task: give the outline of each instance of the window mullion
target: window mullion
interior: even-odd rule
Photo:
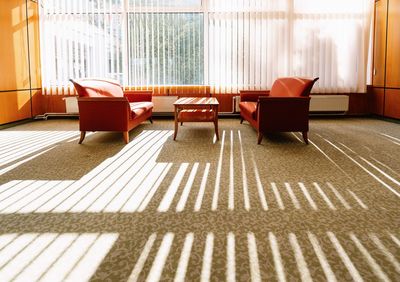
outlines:
[[[130,31],[129,24],[128,14],[127,12],[128,0],[123,0],[123,2],[121,14],[121,22],[122,28],[121,32],[122,38],[122,47],[121,45],[122,51],[122,78],[124,90],[131,82],[131,71],[129,61],[130,57],[128,52],[129,52],[130,41],[128,40]],[[118,58],[117,59],[119,63],[119,53],[117,53]]]
[[[208,85],[209,83],[209,63],[208,65],[209,59],[209,54],[208,50],[209,40],[209,20],[208,1],[210,0],[202,0],[202,4],[203,22],[203,74],[204,76],[203,81],[204,85]]]

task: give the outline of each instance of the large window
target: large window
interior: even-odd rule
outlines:
[[[320,92],[361,92],[365,91],[372,8],[373,0],[223,0],[61,0],[57,1],[43,1],[41,7],[41,38],[43,87],[62,87],[68,85],[68,78],[87,77],[101,77],[117,79],[125,86],[184,85],[210,85],[212,93],[236,93],[241,89],[252,89],[269,88],[277,77],[297,75],[297,76],[321,77],[313,90]]]

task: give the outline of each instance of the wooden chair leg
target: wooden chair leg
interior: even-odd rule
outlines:
[[[182,121],[180,125],[181,125],[182,127],[183,123]]]
[[[130,143],[129,142],[129,131],[124,131],[123,133],[123,137],[126,144]]]
[[[219,142],[219,137],[218,124],[218,120],[214,120],[214,125],[216,138]]]
[[[258,132],[258,144],[257,142],[258,145],[262,143],[261,142],[263,138],[263,134],[260,132]]]
[[[306,144],[310,144],[308,142],[308,132],[307,131],[303,131],[302,134],[304,140]]]
[[[149,120],[152,125],[153,123],[153,121],[151,117],[150,116]]]
[[[244,120],[241,116],[240,124],[242,124]]]
[[[83,141],[85,137],[86,133],[86,131],[81,131],[79,143],[78,141],[78,144],[82,144]]]

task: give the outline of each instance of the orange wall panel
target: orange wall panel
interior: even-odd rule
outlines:
[[[388,117],[400,119],[400,89],[386,89],[385,92],[385,104],[384,115]]]
[[[388,34],[387,41],[387,51],[386,74],[386,87],[396,88],[400,88],[400,33],[399,29],[400,25],[400,0],[390,0],[389,2],[388,25],[387,30]]]
[[[31,117],[30,90],[24,91],[16,91],[0,92],[0,124],[3,124],[20,120],[28,118],[32,118]]]
[[[42,114],[40,107],[36,107],[31,114],[31,95],[36,97],[37,89],[41,87],[39,40],[39,27],[38,4],[32,1],[19,0],[0,1],[0,36],[1,40],[0,47],[0,110],[0,124],[8,123],[22,119],[29,118],[34,114]]]
[[[21,0],[8,0],[6,1],[0,1],[0,36],[1,40],[0,49],[0,74],[0,90],[6,90],[29,89],[28,47],[27,40],[26,15],[26,10],[25,1]]]
[[[38,4],[32,1],[28,1],[28,20],[29,26],[28,24],[29,36],[29,47],[30,53],[29,51],[31,82],[31,86],[33,89],[42,88],[41,78],[40,47],[39,22],[39,17]]]
[[[375,86],[384,87],[385,71],[385,58],[386,30],[387,6],[387,0],[382,0],[375,3],[375,11],[374,34],[375,42],[374,46],[373,57],[373,65],[374,69],[372,83]]]

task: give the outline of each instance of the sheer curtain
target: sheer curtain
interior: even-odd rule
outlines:
[[[298,76],[321,77],[313,90],[320,93],[364,92],[366,84],[368,53],[373,4],[373,0],[187,0],[61,0],[59,1],[41,1],[41,47],[43,88],[48,89],[62,89],[68,85],[68,79],[75,77],[105,77],[119,80],[124,86],[171,85],[188,85],[199,84],[210,85],[212,93],[236,93],[241,89],[268,89],[278,76]]]
[[[206,50],[208,50],[207,82],[211,85],[214,92],[229,93],[236,93],[240,89],[262,89],[269,88],[277,77],[286,76],[296,76],[321,77],[312,91],[321,93],[364,92],[366,85],[366,67],[368,59],[369,37],[372,17],[373,1],[367,0],[324,0],[290,0],[286,1],[278,0],[209,0],[208,5],[208,29]]]

